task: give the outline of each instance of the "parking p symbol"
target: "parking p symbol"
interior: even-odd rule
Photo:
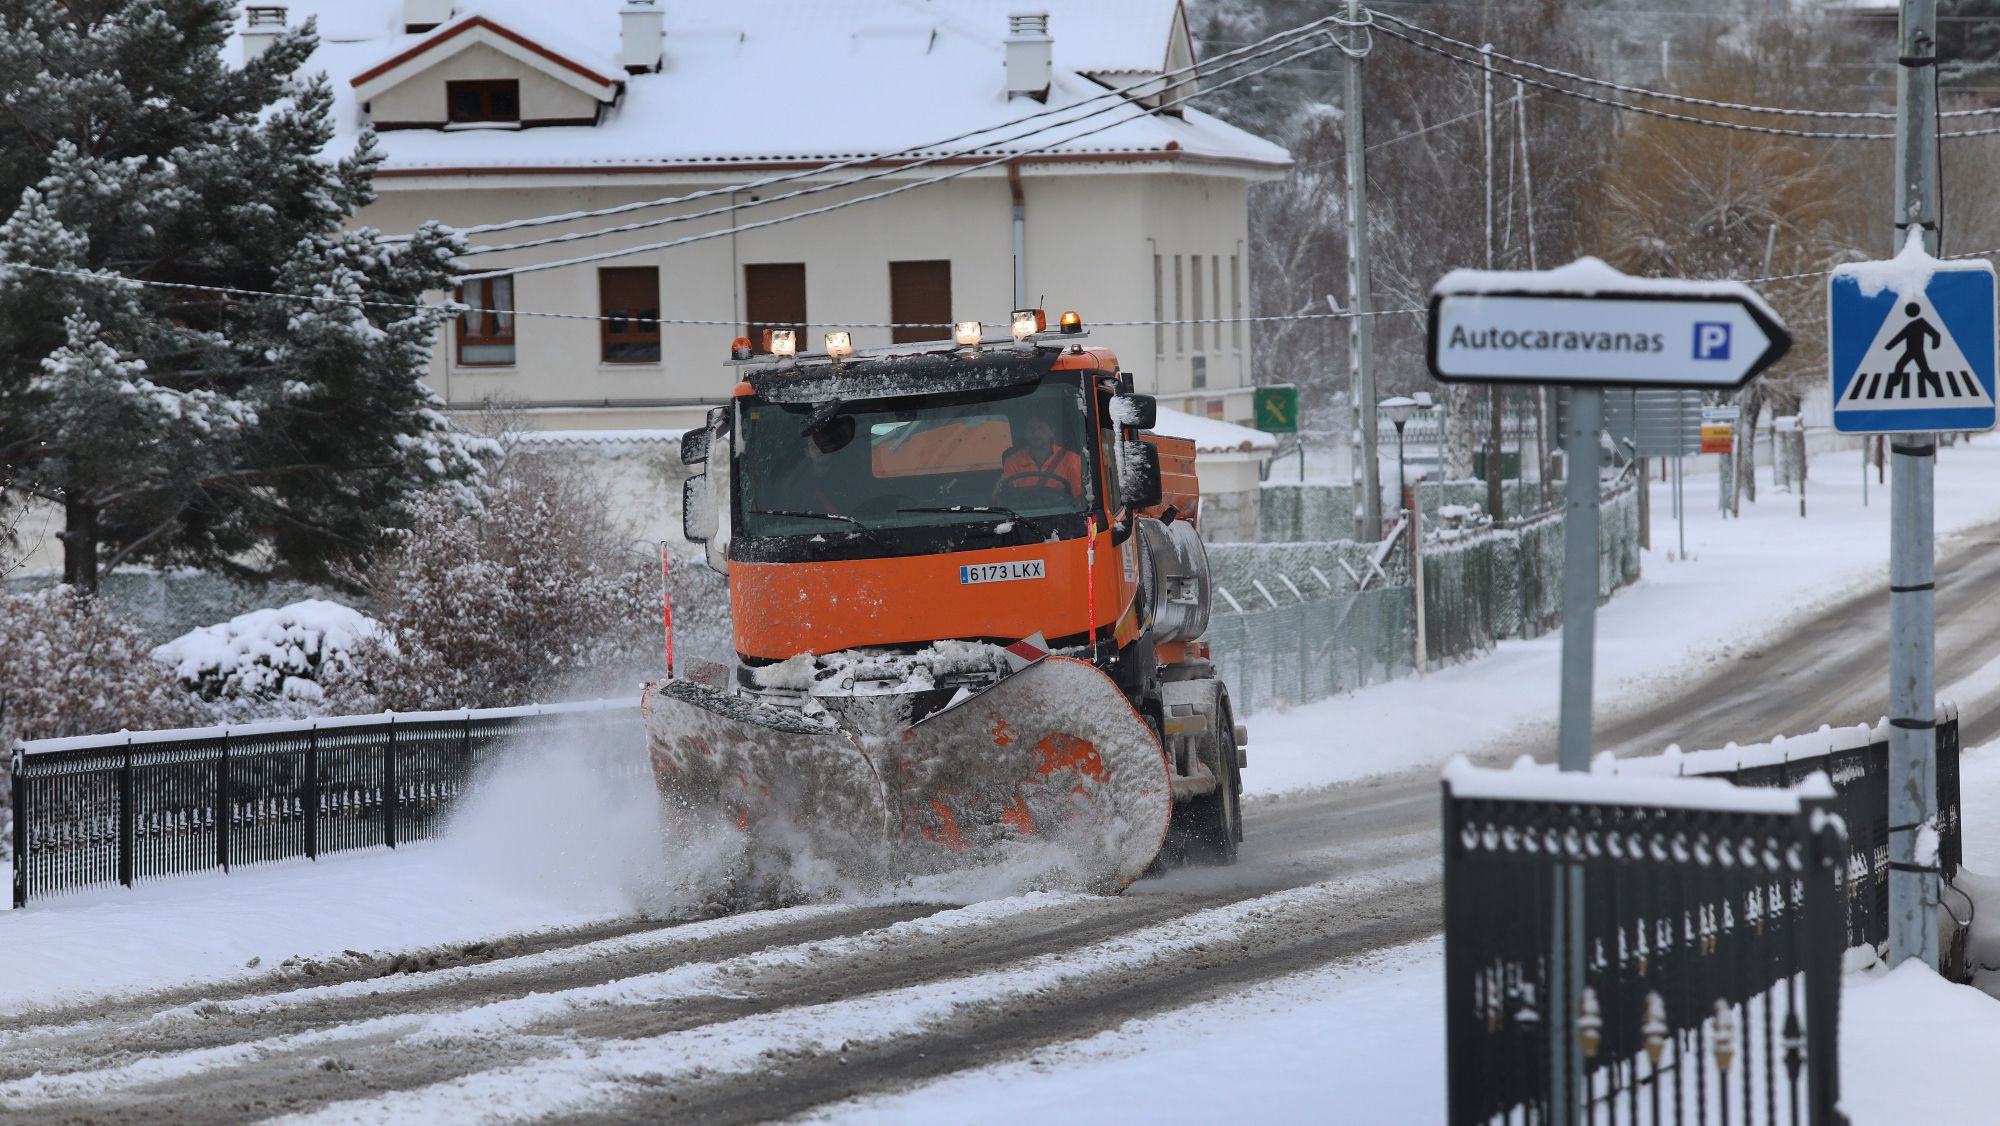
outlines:
[[[1697,360],[1728,360],[1730,355],[1730,324],[1723,322],[1694,322],[1693,358]]]

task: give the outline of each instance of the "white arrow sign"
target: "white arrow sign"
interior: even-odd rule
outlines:
[[[1790,339],[1776,314],[1755,292],[1740,283],[1628,277],[1595,259],[1587,258],[1554,270],[1509,272],[1453,271],[1437,284],[1431,298],[1427,359],[1435,377],[1447,381],[1591,384],[1608,386],[1737,387],[1772,364],[1789,349]]]

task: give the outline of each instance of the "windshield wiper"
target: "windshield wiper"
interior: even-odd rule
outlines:
[[[833,520],[847,523],[859,531],[879,539],[879,531],[850,516],[836,513],[801,510],[774,510],[752,509],[750,514],[757,515]]]
[[[904,513],[968,513],[1004,515],[1010,519],[1027,525],[1032,528],[1039,527],[1037,520],[1023,515],[1008,507],[995,504],[983,505],[928,506],[899,508],[897,511]]]

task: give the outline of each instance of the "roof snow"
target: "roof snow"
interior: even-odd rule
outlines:
[[[1194,109],[1177,118],[1106,100],[1077,110],[1081,114],[1116,105],[1103,115],[1016,139],[1046,122],[998,128],[1030,113],[1076,105],[1106,92],[1092,74],[1156,72],[1164,66],[1177,0],[1045,0],[1056,68],[1047,105],[1007,97],[1003,62],[1008,12],[1020,6],[980,0],[681,0],[664,7],[664,59],[658,74],[611,73],[624,82],[623,94],[596,125],[508,130],[393,129],[380,135],[386,170],[646,167],[832,160],[894,152],[984,126],[998,131],[977,139],[985,156],[1023,152],[1056,142],[1055,151],[1067,157],[1147,154],[1276,169],[1290,162],[1286,150]],[[349,152],[366,117],[352,87],[354,78],[439,34],[402,32],[400,0],[293,0],[288,19],[318,18],[323,42],[307,67],[328,73],[336,94],[334,153]],[[475,0],[455,6],[454,23],[480,16],[593,70],[618,54],[621,0]],[[1064,140],[1115,120],[1117,126],[1085,138]]]
[[[1278,440],[1271,434],[1225,421],[1198,416],[1159,405],[1153,431],[1158,434],[1192,440],[1198,451],[1218,452],[1235,451],[1274,451]]]

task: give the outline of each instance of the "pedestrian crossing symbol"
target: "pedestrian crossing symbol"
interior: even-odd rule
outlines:
[[[1985,261],[1945,261],[1929,258],[1915,243],[1894,261],[1852,264],[1836,270],[1829,289],[1829,344],[1834,429],[1848,433],[1892,433],[1987,430],[1995,426],[1996,291],[1993,267]]]

